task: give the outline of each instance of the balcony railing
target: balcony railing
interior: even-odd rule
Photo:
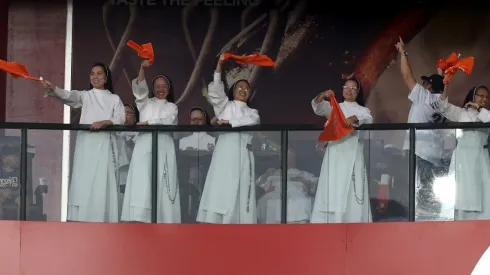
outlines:
[[[238,132],[261,133],[260,137],[254,137],[267,139],[274,144],[280,160],[281,176],[281,223],[288,223],[288,158],[287,158],[291,135],[298,132],[311,132],[313,136],[318,136],[313,133],[322,131],[322,127],[314,125],[280,125],[262,125],[249,127],[233,128],[225,126],[192,126],[188,125],[170,126],[112,126],[99,131],[122,132],[143,132],[152,134],[152,149],[151,168],[152,172],[151,201],[151,222],[156,224],[158,215],[157,211],[158,173],[158,133],[209,132]],[[362,133],[369,133],[364,142],[371,142],[371,133],[377,133],[381,131],[408,131],[409,139],[409,150],[405,151],[408,156],[408,221],[416,221],[415,199],[416,195],[416,165],[415,144],[417,131],[440,129],[454,130],[455,135],[454,139],[456,143],[456,130],[464,130],[490,128],[490,124],[480,123],[454,123],[450,122],[443,124],[409,124],[405,123],[373,124],[363,125],[357,129]],[[28,154],[31,143],[28,139],[29,132],[41,130],[54,131],[90,131],[90,125],[57,124],[49,123],[0,123],[0,128],[7,130],[20,129],[20,187],[19,220],[28,220],[28,197],[33,195],[28,193],[33,189],[28,174],[29,167]],[[317,140],[309,138],[308,142],[313,146]],[[274,133],[275,138],[268,137],[268,133]],[[371,192],[370,198],[375,199],[376,195]],[[368,176],[370,186],[373,179]],[[367,167],[368,174],[372,167]],[[321,160],[317,165],[321,167]],[[366,166],[371,165],[367,161]],[[403,166],[398,168],[404,170]],[[178,146],[175,151],[179,151]],[[368,154],[368,158],[372,157]]]

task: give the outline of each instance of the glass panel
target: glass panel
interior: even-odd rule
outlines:
[[[182,223],[196,223],[197,215],[206,177],[211,161],[212,156],[216,143],[217,132],[183,132],[181,133],[176,133],[177,139],[176,147],[177,149],[177,158],[178,180],[180,195],[180,199]]]
[[[367,172],[369,180],[369,186],[371,201],[371,206],[374,222],[403,221],[408,221],[409,203],[409,193],[408,176],[409,162],[408,155],[403,150],[403,143],[406,131],[399,131],[391,130],[389,131],[370,131],[368,139],[364,144],[364,155],[366,160]]]
[[[318,179],[319,178],[326,147],[325,144],[316,142],[321,131],[290,131],[288,134],[288,169],[287,192],[288,199],[287,216],[288,223],[309,223],[310,221],[317,189]],[[320,197],[317,202],[321,202]]]
[[[19,220],[20,216],[20,196],[21,158],[21,131],[14,129],[3,129],[0,138],[0,153],[1,157],[0,184],[0,220]],[[28,197],[32,198],[32,192],[31,194],[32,186],[28,185]],[[29,206],[29,200],[28,202],[28,208]],[[29,178],[27,182],[29,183]]]
[[[415,199],[415,203],[416,221],[426,221],[453,220],[454,216],[455,190],[454,175],[449,175],[448,173],[451,161],[451,156],[454,150],[456,134],[460,132],[459,130],[416,130],[416,182],[415,186],[416,190]]]
[[[147,173],[151,175],[151,165],[146,165],[146,161],[151,160],[151,134],[147,133],[150,144],[146,150],[136,150],[134,144],[138,139],[146,139],[135,132],[117,132],[101,131],[97,132],[81,131],[71,131],[71,152],[72,157],[70,182],[68,187],[67,208],[67,221],[104,222],[134,221],[133,217],[137,211],[131,207],[133,198],[128,192],[126,182],[130,179],[142,186]],[[149,202],[143,200],[149,198],[151,190],[138,186],[138,190],[145,194],[138,194],[142,202],[138,205],[141,211],[148,212],[146,207]],[[140,162],[131,162],[133,150],[147,153],[145,160]],[[144,164],[137,174],[131,175],[131,164],[138,165]],[[128,201],[128,207],[124,207],[124,200]]]
[[[27,220],[42,221],[61,221],[61,199],[62,173],[63,151],[63,131],[57,130],[28,130],[28,161],[27,165],[28,169],[28,184],[33,192],[29,192],[28,199],[30,206],[28,211]]]

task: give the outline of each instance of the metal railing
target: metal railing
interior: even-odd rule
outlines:
[[[157,223],[157,198],[158,158],[158,132],[252,132],[257,131],[280,132],[281,140],[280,146],[281,150],[281,223],[287,223],[287,179],[288,161],[287,157],[288,151],[288,133],[292,131],[321,131],[323,128],[317,125],[294,125],[280,124],[270,125],[262,124],[262,125],[234,128],[227,126],[200,126],[182,125],[172,126],[168,125],[136,126],[114,125],[98,131],[152,132],[152,194],[151,198],[152,207],[151,218],[153,223]],[[442,124],[437,124],[383,123],[362,125],[358,130],[367,131],[408,130],[410,143],[409,152],[409,212],[408,210],[409,221],[415,221],[415,196],[416,166],[415,143],[417,130],[448,129],[473,129],[490,128],[490,123],[459,123],[450,122]],[[27,220],[27,172],[28,164],[27,159],[28,137],[28,130],[55,130],[90,131],[90,125],[65,124],[45,123],[0,123],[0,129],[17,129],[21,130],[21,144],[20,207],[20,220]]]

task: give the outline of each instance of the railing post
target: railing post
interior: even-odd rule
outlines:
[[[408,210],[409,216],[409,221],[411,222],[415,221],[415,194],[416,176],[417,178],[416,171],[416,153],[415,155],[416,130],[413,126],[409,130],[409,212]]]
[[[23,221],[27,220],[27,194],[28,182],[27,184],[28,166],[27,150],[28,142],[28,132],[27,128],[21,128],[21,139],[20,174],[20,220]]]
[[[288,177],[287,179],[288,171],[288,130],[282,130],[281,133],[281,157],[280,155],[281,161],[281,223],[286,225],[287,221],[287,208],[288,204],[287,201],[288,196],[287,191],[287,187]]]
[[[157,223],[157,217],[158,211],[157,207],[158,203],[158,166],[158,130],[154,130],[152,133],[152,158],[151,167],[152,171],[151,184],[151,223]]]

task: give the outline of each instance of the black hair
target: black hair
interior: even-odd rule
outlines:
[[[356,101],[359,105],[364,107],[365,105],[363,93],[362,87],[360,83],[356,78],[352,77],[347,79],[346,79],[344,83],[348,81],[353,81],[357,83],[358,93],[356,99]]]
[[[173,103],[174,103],[174,91],[173,86],[171,80],[166,76],[161,74],[156,76],[155,76],[152,81],[152,94],[148,97],[154,97],[154,85],[155,81],[159,78],[162,78],[166,80],[168,84],[169,88],[168,89],[168,94],[166,98],[167,101]]]
[[[101,67],[104,71],[106,75],[105,84],[104,83],[104,88],[114,94],[113,87],[112,78],[112,74],[110,69],[103,63],[97,62],[91,67],[91,71],[94,67]],[[90,82],[90,89],[92,89],[94,88],[92,84]]]
[[[139,118],[140,114],[138,109],[137,109],[136,105],[132,103],[133,104],[124,104],[124,106],[128,106],[129,107],[134,111],[135,117],[135,121],[136,123],[140,122]]]
[[[227,95],[229,100],[232,101],[234,100],[234,91],[236,86],[239,82],[243,82],[247,83],[247,84],[251,89],[249,81],[245,79],[238,79],[228,90],[228,91]],[[247,100],[246,104],[249,105],[250,97],[251,99],[251,94],[249,94],[249,98]]]
[[[211,125],[210,117],[209,116],[206,110],[198,106],[196,106],[192,108],[191,109],[189,113],[189,115],[194,111],[199,110],[197,111],[201,111],[204,115],[205,119],[205,125]]]
[[[489,89],[485,86],[483,85],[479,85],[474,87],[467,93],[467,95],[464,100],[462,107],[463,107],[469,102],[470,102],[474,101],[474,97],[478,89],[482,88],[486,90],[486,91],[490,93]]]

